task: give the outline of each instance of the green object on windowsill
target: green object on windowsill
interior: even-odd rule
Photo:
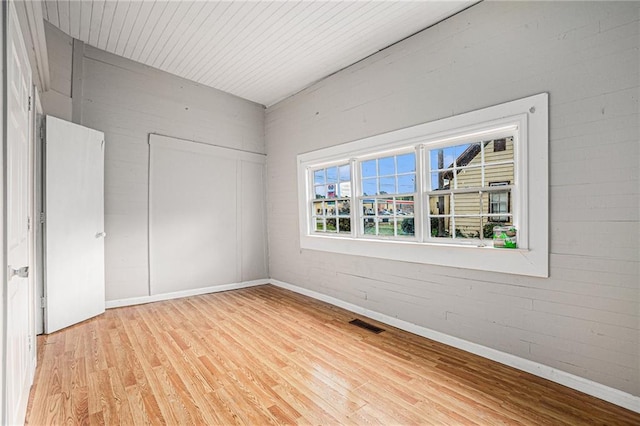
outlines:
[[[493,228],[493,246],[497,248],[517,248],[517,231],[515,227],[509,226],[497,226]]]

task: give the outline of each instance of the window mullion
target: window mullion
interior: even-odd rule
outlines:
[[[481,141],[480,145],[481,151],[481,185],[479,186],[483,187],[487,186],[485,180],[485,169],[486,165],[485,160],[485,143]]]
[[[308,189],[308,194],[313,194],[309,199],[307,205],[308,205],[309,213],[307,216],[308,232],[310,233],[315,232],[317,217],[316,219],[317,214],[314,210],[315,190],[314,184],[313,173],[311,168],[306,168],[306,174],[309,178],[307,183]]]
[[[360,172],[359,167],[359,163],[353,158],[349,160],[351,177],[351,208],[350,217],[352,221],[351,228],[351,237],[358,238],[364,230],[360,228],[362,220],[361,218],[362,212],[360,212],[360,180],[359,176]]]
[[[480,207],[479,214],[480,223],[479,230],[480,228],[479,238],[481,241],[481,243],[484,239],[483,224],[484,205],[483,204],[483,192],[481,189],[479,192],[479,203]]]
[[[424,199],[429,197],[424,197],[424,189],[427,184],[424,177],[428,178],[430,174],[429,171],[425,171],[425,164],[424,155],[425,149],[422,144],[416,147],[416,162],[415,181],[416,185],[414,197],[414,237],[420,242],[424,242],[425,238],[424,231],[430,232],[429,226],[424,223],[429,219],[425,214],[426,210],[424,203]]]
[[[451,238],[454,239],[456,238],[455,232],[456,233],[455,212],[455,194],[451,193],[450,194],[450,221],[452,230],[451,234]]]
[[[392,221],[393,225],[393,236],[397,238],[397,208],[396,201],[397,197],[395,196],[391,198],[392,202],[392,214],[389,220]]]

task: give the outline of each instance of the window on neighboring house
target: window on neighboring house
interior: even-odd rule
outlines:
[[[300,210],[300,248],[423,263],[540,276],[548,276],[548,99],[546,93],[527,98],[305,154],[298,155],[298,171]],[[509,225],[517,229],[517,251],[493,247],[493,227]]]
[[[492,216],[489,216],[489,223],[498,222],[502,225],[506,225],[510,224],[510,216],[505,215],[495,216],[499,214],[510,214],[510,191],[489,192],[489,212]],[[501,187],[508,186],[510,182],[493,182],[488,185],[495,187]],[[485,231],[492,231],[492,227],[489,229],[485,229]],[[485,232],[485,236],[490,232]]]
[[[507,148],[507,140],[505,139],[498,139],[493,142],[493,148],[494,152],[496,152],[505,151]]]
[[[359,199],[360,209],[362,213],[360,234],[389,237],[414,237],[414,207],[416,187],[416,160],[415,151],[403,154],[387,156],[360,161],[360,178],[361,186]]]

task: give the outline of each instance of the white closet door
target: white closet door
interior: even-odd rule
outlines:
[[[47,115],[46,119],[45,204],[46,221],[45,262],[45,333],[51,333],[100,314],[105,311],[104,226],[104,133]]]
[[[242,281],[242,229],[241,198],[239,194],[243,161],[251,160],[263,164],[265,156],[157,135],[150,135],[149,251],[150,273],[150,295],[189,291]],[[263,215],[264,205],[260,205],[257,213]],[[263,186],[263,180],[253,184]]]

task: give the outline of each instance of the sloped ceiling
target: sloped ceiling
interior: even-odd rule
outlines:
[[[384,48],[448,17],[467,7],[476,1],[204,1],[127,0],[45,0],[43,6],[45,19],[69,35],[90,45],[252,101],[269,106],[295,93],[311,84]]]

